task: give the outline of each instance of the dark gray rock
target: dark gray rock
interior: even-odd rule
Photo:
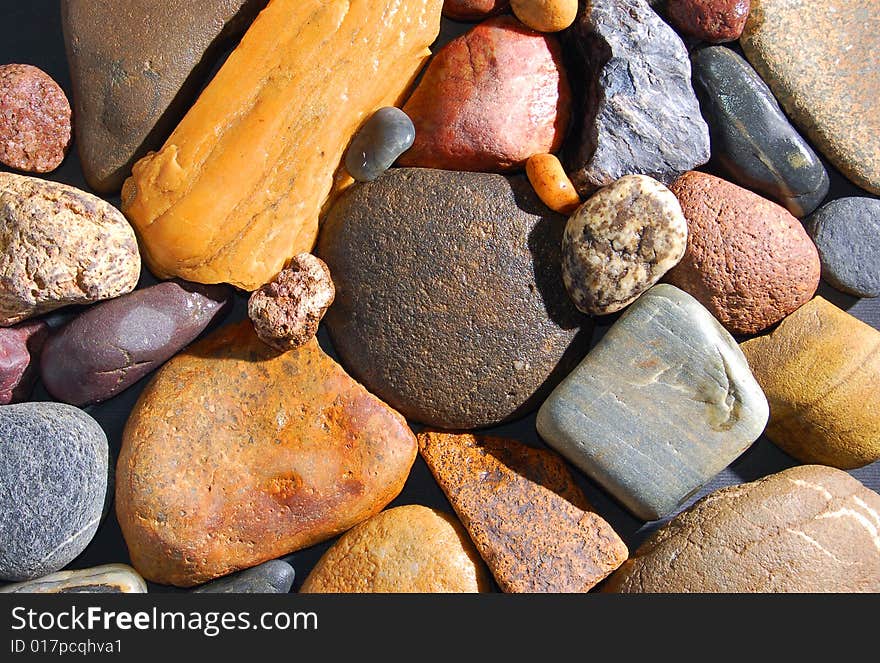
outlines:
[[[668,185],[681,174],[707,162],[710,155],[709,133],[691,84],[691,69],[686,48],[676,33],[642,0],[594,0],[582,8],[573,26],[563,34],[571,82],[583,81],[573,87],[580,90],[582,97],[576,100],[582,120],[576,127],[565,159],[570,178],[583,196],[628,174],[646,174]]]
[[[50,337],[43,350],[41,362],[42,380],[47,390],[56,399],[76,405],[101,402],[124,390],[171,358],[195,339],[213,321],[226,312],[231,301],[231,289],[224,286],[209,286],[170,280],[103,303],[88,309]]]
[[[0,406],[25,400],[29,397],[38,373],[39,357],[50,329],[44,321],[32,320],[20,324],[14,327],[0,328]]]
[[[805,223],[807,231],[817,246],[822,267],[822,277],[835,288],[858,297],[880,297],[880,200],[863,197],[849,197],[832,201],[815,212]]]
[[[592,328],[591,320],[577,311],[567,296],[561,274],[561,247],[566,218],[545,208],[525,177],[427,169],[393,169],[377,180],[349,188],[327,214],[316,251],[332,270],[337,296],[324,319],[343,365],[373,393],[410,418],[437,427],[463,429],[491,426],[531,411],[586,352]]]
[[[38,578],[61,569],[83,551],[95,534],[101,518],[108,482],[108,448],[106,436],[97,422],[83,411],[65,404],[42,402],[0,406],[0,554],[0,578],[17,581]]]
[[[295,571],[291,565],[281,560],[273,560],[228,576],[218,579],[200,586],[192,590],[193,593],[238,593],[261,594],[288,593],[292,586],[295,576]]]
[[[374,180],[394,164],[398,157],[412,146],[415,139],[415,128],[412,121],[404,111],[394,107],[384,107],[375,112],[361,128],[353,139],[346,153],[345,164],[346,170],[355,180],[366,182]]]
[[[0,588],[0,593],[101,593],[147,593],[147,586],[142,577],[132,567],[122,564],[109,564],[86,569],[59,572],[34,580],[11,584]]]
[[[802,217],[813,211],[827,196],[829,189],[829,177],[818,156],[789,122],[769,88],[746,61],[727,47],[709,47],[697,51],[692,55],[694,84],[704,116],[710,127],[713,157],[736,183],[771,197],[787,208],[795,216]]]

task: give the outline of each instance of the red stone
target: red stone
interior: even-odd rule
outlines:
[[[719,43],[733,41],[739,38],[743,30],[750,11],[750,0],[668,0],[667,11],[670,20],[683,34],[711,43]]]
[[[454,20],[467,21],[477,21],[500,13],[508,8],[509,4],[509,0],[444,0],[443,11],[443,15]]]

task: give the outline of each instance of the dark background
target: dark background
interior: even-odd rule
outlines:
[[[64,51],[58,0],[0,0],[0,64],[21,63],[36,65],[51,75],[72,99],[70,78]],[[744,454],[700,491],[691,502],[720,487],[753,480],[798,464],[763,437]],[[598,513],[607,519],[633,551],[659,523],[645,523],[636,519],[577,471],[572,471]],[[82,568],[113,562],[129,563],[128,553],[111,504],[110,511],[88,548],[67,568]],[[102,425],[109,439],[112,463],[119,449],[122,431],[129,412],[147,380],[143,381],[106,403],[85,408]],[[391,505],[421,504],[453,513],[452,509],[423,462],[418,458],[402,493]],[[880,300],[859,300],[838,292],[823,283],[818,293],[874,327],[880,328]],[[536,446],[541,445],[532,416],[486,431],[492,434],[513,438]],[[87,190],[74,144],[61,168],[43,177]],[[314,564],[332,542],[327,542],[285,557],[295,568],[297,577],[294,589],[298,588]],[[831,180],[830,200],[838,197],[870,195],[853,185],[825,161]],[[850,473],[874,490],[880,492],[880,461]],[[467,25],[444,20],[440,43],[468,29]],[[246,317],[246,297],[237,296],[235,308],[223,324]],[[50,325],[61,324],[72,312],[68,311],[49,316]],[[322,329],[319,338],[324,349],[335,356],[326,334]],[[38,383],[32,400],[49,400],[46,393]],[[601,336],[613,320],[601,320],[594,341]],[[156,282],[146,270],[142,275],[140,287]],[[150,584],[150,591],[175,591],[173,588]],[[119,197],[106,198],[118,208]],[[417,432],[421,428],[413,423],[413,429]]]

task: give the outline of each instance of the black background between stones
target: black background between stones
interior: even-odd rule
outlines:
[[[59,0],[0,0],[0,64],[23,63],[38,66],[52,76],[71,98],[71,86],[62,37]],[[711,481],[689,503],[720,487],[753,480],[798,464],[763,437],[734,463]],[[644,523],[634,518],[605,493],[577,471],[572,471],[598,513],[608,520],[633,551],[660,523]],[[105,563],[120,562],[129,563],[128,553],[111,504],[110,511],[90,545],[68,568],[83,568]],[[125,420],[148,378],[106,403],[85,408],[101,424],[108,436],[112,461],[118,452]],[[419,457],[402,493],[391,505],[420,504],[450,512],[453,511],[425,465]],[[818,293],[875,327],[880,329],[880,300],[859,300],[837,292],[823,283]],[[542,444],[536,433],[533,414],[525,418],[487,431],[493,434],[510,437],[535,446]],[[333,541],[291,554],[284,558],[294,566],[297,576],[294,589],[298,589],[312,567]],[[87,189],[74,145],[61,168],[43,177]],[[830,198],[868,194],[851,184],[825,161],[831,178]],[[851,473],[874,490],[880,492],[880,461]],[[445,20],[439,44],[465,31],[470,26]],[[222,325],[246,316],[246,297],[237,297],[233,311]],[[599,339],[614,319],[600,320],[594,340]],[[70,315],[70,311],[50,316],[50,324],[59,325]],[[322,329],[319,338],[324,349],[334,356],[327,334]],[[50,400],[39,383],[31,400]],[[154,284],[155,280],[145,269],[138,287]],[[150,583],[149,591],[175,591],[175,589]],[[109,202],[119,207],[119,197],[108,197]],[[416,433],[421,427],[412,425]]]

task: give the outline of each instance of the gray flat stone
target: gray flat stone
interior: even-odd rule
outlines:
[[[768,404],[735,340],[694,298],[671,285],[663,284],[653,287],[634,302],[582,362],[553,392],[538,412],[537,428],[543,439],[602,486],[640,519],[656,520],[670,513],[750,446],[763,430],[768,418]]]
[[[11,584],[0,588],[0,593],[147,593],[147,586],[142,577],[131,567],[123,564],[109,564],[81,570],[57,572],[35,580]]]
[[[224,593],[265,594],[288,593],[294,583],[295,572],[292,566],[282,560],[273,560],[210,582],[193,589],[192,593]]]

